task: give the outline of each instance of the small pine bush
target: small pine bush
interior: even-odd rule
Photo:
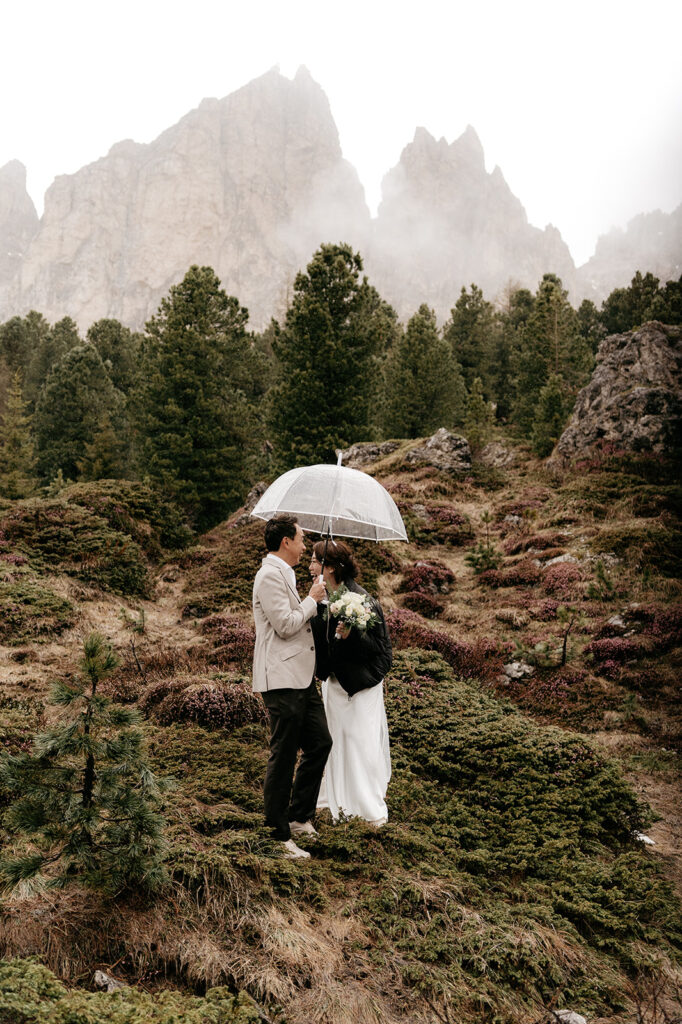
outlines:
[[[33,753],[7,754],[0,761],[0,782],[15,799],[4,816],[9,833],[18,838],[16,852],[7,851],[0,862],[0,874],[10,886],[42,874],[47,885],[63,886],[75,880],[112,895],[127,889],[154,890],[164,881],[161,794],[171,786],[169,780],[156,779],[148,764],[135,710],[116,706],[98,692],[98,684],[115,669],[117,660],[109,643],[95,632],[85,640],[80,679],[55,684],[50,703],[64,710],[65,717],[54,728],[35,737]]]

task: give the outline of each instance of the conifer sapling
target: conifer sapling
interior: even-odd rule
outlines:
[[[0,761],[0,783],[18,798],[5,813],[5,825],[19,840],[18,856],[0,859],[0,878],[10,886],[44,873],[46,884],[62,886],[75,879],[113,895],[127,889],[153,890],[163,883],[164,821],[160,813],[161,794],[169,788],[172,780],[155,778],[146,758],[138,711],[117,705],[97,692],[98,685],[119,663],[110,643],[100,634],[94,632],[85,639],[79,679],[55,684],[49,703],[64,710],[62,718],[52,729],[35,737],[33,754],[5,755]]]

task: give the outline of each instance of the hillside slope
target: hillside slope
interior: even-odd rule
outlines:
[[[400,447],[371,468],[399,502],[410,538],[408,545],[356,545],[365,585],[383,600],[397,654],[385,691],[393,758],[388,825],[378,831],[355,819],[335,825],[323,817],[311,862],[282,861],[262,826],[261,786],[268,752],[262,706],[249,692],[251,581],[262,554],[262,525],[237,516],[191,545],[174,510],[143,486],[112,482],[71,487],[57,497],[0,507],[0,741],[6,750],[19,749],[56,714],[44,701],[51,681],[75,673],[83,635],[97,627],[114,641],[122,662],[106,689],[118,701],[140,706],[155,768],[178,781],[167,803],[170,886],[154,901],[130,898],[109,902],[74,885],[56,899],[48,889],[3,895],[0,956],[35,956],[69,985],[90,988],[97,967],[117,975],[147,1000],[146,1019],[171,1020],[162,1000],[194,998],[219,985],[246,993],[219,1018],[212,1003],[196,1019],[286,1021],[297,1024],[545,1021],[550,1009],[569,1007],[595,1022],[672,1019],[681,988],[679,753],[680,586],[679,492],[663,459],[601,456],[554,477],[519,448],[505,471],[478,464],[466,480],[405,464]],[[83,1021],[118,1020],[117,996],[97,996],[97,1014],[76,989],[56,991],[54,1006],[77,1005]],[[464,558],[476,540],[486,544],[491,568],[476,574]],[[0,975],[0,1000],[20,984]],[[635,837],[645,831],[656,843],[648,847]]]

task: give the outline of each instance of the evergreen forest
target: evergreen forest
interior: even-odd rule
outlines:
[[[511,285],[493,302],[474,283],[455,298],[448,321],[439,328],[432,310],[422,305],[404,325],[362,273],[362,257],[346,245],[323,245],[295,280],[292,299],[281,324],[274,321],[259,335],[248,330],[248,311],[224,292],[212,268],[193,266],[163,300],[141,334],[107,318],[92,324],[83,338],[69,316],[51,326],[37,310],[0,324],[0,495],[12,499],[57,492],[67,484],[102,479],[146,480],[161,486],[199,531],[214,525],[239,506],[251,484],[297,465],[335,461],[335,451],[361,441],[421,437],[443,426],[463,434],[478,451],[497,426],[529,444],[539,458],[550,454],[571,412],[577,394],[590,378],[599,342],[606,334],[628,331],[651,319],[673,324],[682,322],[682,281],[662,283],[650,273],[635,275],[629,287],[615,290],[598,309],[587,299],[574,310],[559,277],[546,273],[534,293]]]

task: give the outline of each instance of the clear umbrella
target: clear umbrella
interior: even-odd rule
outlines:
[[[366,473],[342,466],[340,457],[337,465],[323,464],[292,469],[276,479],[259,500],[250,515],[267,520],[280,513],[294,514],[303,529],[323,535],[380,541],[397,540],[407,541],[406,531],[400,514],[392,497],[380,483]]]

